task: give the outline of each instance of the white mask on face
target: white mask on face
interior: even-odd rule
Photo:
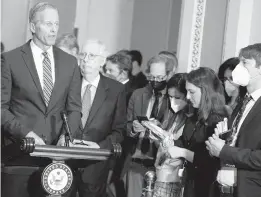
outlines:
[[[224,86],[225,84],[225,90],[228,96],[230,97],[234,95],[238,88],[239,87],[237,87],[227,80],[226,79]]]
[[[250,75],[247,69],[248,68],[245,68],[240,62],[232,72],[232,78],[234,83],[239,85],[242,86],[247,86],[249,84],[250,80]]]
[[[176,113],[181,110],[184,109],[187,104],[187,102],[181,99],[171,98],[170,99],[171,107],[174,112]]]

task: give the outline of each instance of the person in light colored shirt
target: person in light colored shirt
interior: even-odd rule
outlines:
[[[240,62],[232,72],[232,79],[234,83],[247,88],[247,94],[242,103],[241,110],[233,115],[230,120],[218,123],[215,134],[206,141],[207,148],[209,151],[210,155],[220,158],[222,163],[222,167],[218,174],[217,180],[219,184],[220,194],[222,196],[230,196],[243,197],[247,196],[256,197],[260,197],[261,191],[261,123],[260,119],[261,115],[261,43],[257,43],[241,49],[239,54]],[[229,133],[223,141],[221,138],[225,132]]]
[[[87,40],[82,49],[81,54],[80,66],[82,77],[81,95],[82,101],[82,111],[81,126],[77,134],[76,138],[84,141],[88,145],[87,148],[98,148],[112,150],[114,145],[122,142],[125,130],[126,130],[126,100],[125,89],[123,84],[100,74],[100,69],[105,63],[107,56],[106,47],[101,41],[95,40]],[[88,161],[84,162],[84,167],[78,168],[76,179],[75,183],[80,196],[85,197],[97,197],[104,196],[106,192],[107,180],[110,160],[96,162]]]
[[[54,46],[59,28],[59,16],[57,8],[48,2],[39,2],[30,9],[29,16],[29,27],[32,34],[32,39],[25,44],[17,48],[2,54],[3,60],[1,67],[1,131],[9,136],[17,142],[24,138],[33,138],[36,145],[64,145],[65,137],[66,132],[64,128],[61,113],[66,113],[68,117],[68,123],[73,136],[80,126],[81,108],[81,80],[80,71],[75,57],[69,55],[55,46]],[[30,155],[24,154],[17,148],[17,154],[12,155],[12,146],[8,146],[2,153],[6,153],[9,158],[5,162],[5,173],[3,173],[1,196],[10,197],[46,196],[46,193],[41,186],[40,179],[36,174],[40,175],[39,166],[46,166],[50,161],[43,158],[30,157]]]
[[[170,108],[166,112],[165,120],[161,126],[164,130],[168,132],[168,137],[161,142],[159,142],[160,145],[158,151],[155,164],[156,170],[156,178],[154,193],[153,197],[162,197],[160,196],[169,197],[180,197],[182,185],[181,184],[181,179],[178,174],[179,169],[182,167],[183,159],[176,159],[166,158],[167,148],[174,145],[174,140],[179,139],[183,132],[184,125],[186,120],[185,112],[187,104],[186,96],[187,92],[185,88],[186,81],[185,78],[186,74],[184,73],[175,74],[168,82],[167,85],[168,94],[170,102]]]

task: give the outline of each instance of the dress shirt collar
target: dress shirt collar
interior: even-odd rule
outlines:
[[[91,82],[87,81],[84,77],[83,80],[83,87],[89,85],[90,84],[96,88],[97,89],[100,79],[100,74]]]
[[[120,83],[125,84],[130,80],[128,79],[126,80]]]
[[[261,88],[255,91],[250,94],[254,101],[256,102],[261,96]]]
[[[32,51],[35,55],[39,57],[43,57],[43,54],[41,53],[45,52],[46,51],[44,51],[39,47],[35,44],[33,40],[31,40],[30,44]],[[46,52],[47,52],[49,57],[53,58],[53,46],[51,46]]]

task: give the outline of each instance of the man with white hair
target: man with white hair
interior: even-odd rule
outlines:
[[[60,113],[64,111],[68,114],[68,122],[73,134],[79,128],[81,113],[81,77],[76,58],[66,53],[54,46],[59,27],[59,17],[57,8],[46,2],[37,3],[30,11],[29,16],[30,29],[32,33],[32,39],[22,46],[3,54],[1,80],[2,84],[1,89],[1,111],[2,115],[1,120],[2,131],[16,140],[18,147],[21,138],[27,137],[34,138],[36,145],[56,145],[58,140],[62,146],[64,137],[60,137],[63,132],[63,123]],[[45,159],[41,159],[22,154],[18,148],[17,153],[11,155],[12,143],[9,147],[5,147],[9,158],[5,163],[4,171],[2,175],[2,196],[7,197],[43,196],[44,194],[40,181],[40,177],[37,177],[39,166],[46,166],[50,161],[45,162]]]
[[[81,55],[80,65],[82,77],[81,95],[82,97],[82,126],[78,134],[77,139],[85,140],[88,145],[88,147],[93,148],[112,149],[114,143],[120,143],[123,139],[123,135],[126,129],[126,98],[124,86],[120,83],[112,79],[106,77],[99,73],[101,66],[103,66],[106,60],[106,54],[105,46],[100,41],[90,40],[89,39],[83,47]],[[81,197],[100,197],[105,195],[107,177],[109,170],[109,161],[91,162],[85,162],[85,168],[78,169],[76,177],[76,187]]]

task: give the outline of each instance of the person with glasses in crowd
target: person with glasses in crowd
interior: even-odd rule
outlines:
[[[139,123],[138,118],[140,116],[155,120],[159,122],[163,121],[164,115],[166,110],[169,109],[169,105],[166,86],[168,81],[173,75],[173,66],[175,65],[169,63],[167,58],[157,55],[149,59],[146,71],[149,84],[143,88],[134,91],[130,99],[127,111],[127,131],[129,147],[127,151],[127,157],[125,161],[125,165],[122,172],[122,177],[125,178],[125,182],[127,190],[127,197],[141,196],[143,183],[143,177],[149,169],[154,169],[154,165],[157,149],[156,144],[148,138],[148,134],[145,128]]]
[[[63,122],[60,113],[65,111],[68,115],[68,123],[70,127],[73,135],[80,126],[81,108],[81,78],[79,69],[76,58],[71,56],[54,46],[59,27],[59,16],[57,8],[49,3],[45,2],[40,2],[32,7],[29,13],[29,25],[32,35],[32,39],[22,46],[8,52],[2,54],[3,57],[1,77],[2,86],[1,87],[1,120],[2,132],[12,136],[19,143],[22,138],[34,138],[35,144],[44,146],[45,144],[52,145],[64,145],[64,137]],[[7,197],[44,196],[45,193],[42,188],[40,181],[40,174],[39,167],[45,167],[50,161],[43,158],[36,158],[23,154],[17,149],[16,157],[9,155],[8,161],[6,161],[2,178],[2,196]],[[6,146],[6,150],[7,154],[11,154],[12,146]]]
[[[239,58],[234,57],[225,61],[220,67],[218,72],[218,76],[219,78],[222,82],[225,89],[225,92],[226,104],[229,115],[231,115],[233,111],[236,107],[239,108],[240,108],[240,104],[242,101],[247,91],[245,87],[241,86],[238,85],[233,82],[232,76],[232,72],[239,63],[240,62]],[[235,110],[238,111],[238,109]]]
[[[168,152],[171,158],[184,158],[185,162],[183,172],[179,171],[183,174],[185,180],[184,191],[184,197],[209,197],[209,194],[212,184],[215,180],[217,171],[219,167],[219,160],[209,154],[207,148],[206,150],[205,142],[214,132],[217,123],[227,117],[227,112],[225,106],[224,90],[221,82],[213,70],[205,67],[201,67],[188,73],[186,80],[187,99],[190,101],[195,109],[194,115],[188,118],[184,127],[182,136],[178,140],[174,142],[175,146],[169,147]]]
[[[79,130],[77,133],[76,138],[84,141],[88,148],[98,148],[112,150],[113,144],[122,142],[126,128],[126,98],[124,86],[119,82],[104,76],[100,73],[100,69],[105,63],[107,54],[105,46],[102,42],[95,40],[88,40],[82,49],[81,56],[80,65],[82,77],[81,91],[82,107],[82,112],[81,125]],[[108,172],[109,174],[109,160],[105,161],[96,162],[90,161],[83,161],[83,162],[76,173],[74,192],[72,194],[73,196],[77,190],[80,197],[100,197],[105,195],[106,191]]]
[[[209,154],[220,159],[222,164],[217,177],[217,188],[219,192],[216,196],[227,197],[243,197],[248,196],[255,197],[259,197],[261,193],[261,123],[260,119],[261,115],[261,43],[257,43],[241,49],[239,55],[240,62],[239,63],[232,72],[232,81],[239,86],[247,87],[247,93],[244,98],[239,110],[233,113],[230,119],[218,123],[215,134],[206,141],[207,149],[209,150]]]

